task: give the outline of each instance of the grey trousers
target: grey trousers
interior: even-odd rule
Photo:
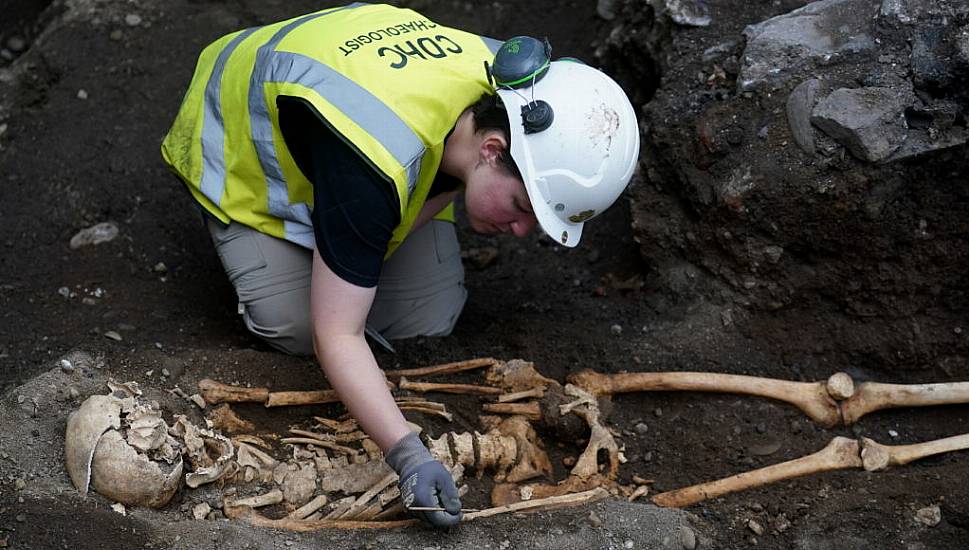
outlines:
[[[245,325],[254,334],[275,348],[294,355],[313,355],[309,294],[312,266],[312,251],[287,241],[269,236],[237,223],[225,226],[210,218],[207,224],[219,257],[230,281],[235,288]],[[454,224],[433,220],[412,233],[383,265],[374,302],[367,321],[368,330],[378,332],[386,339],[400,339],[418,336],[444,336],[451,333],[467,298],[459,247]]]

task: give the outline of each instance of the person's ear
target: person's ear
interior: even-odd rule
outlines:
[[[487,132],[481,141],[479,147],[479,155],[481,160],[493,166],[497,166],[500,156],[507,150],[508,144],[504,136],[501,132]]]

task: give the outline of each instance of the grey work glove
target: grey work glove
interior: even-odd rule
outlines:
[[[409,433],[396,443],[386,455],[386,461],[399,476],[398,486],[405,509],[413,507],[443,507],[447,511],[410,511],[412,515],[438,528],[445,528],[459,523],[462,516],[460,511],[461,505],[457,489],[449,472],[441,463],[433,458],[416,433]]]

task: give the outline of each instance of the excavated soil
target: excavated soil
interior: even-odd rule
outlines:
[[[0,32],[26,37],[29,49],[2,70],[0,102],[0,388],[4,389],[0,446],[0,548],[55,548],[226,547],[275,547],[554,548],[625,547],[657,517],[649,506],[600,505],[594,509],[541,514],[538,525],[514,516],[438,540],[431,532],[410,539],[403,535],[278,535],[232,522],[190,521],[189,507],[200,497],[183,490],[164,511],[117,516],[99,496],[78,499],[58,461],[58,429],[79,401],[66,395],[71,384],[89,393],[101,390],[48,373],[66,352],[84,349],[104,362],[92,379],[135,380],[161,397],[174,385],[191,392],[201,377],[281,389],[321,389],[326,383],[312,360],[279,355],[249,336],[236,313],[236,300],[190,198],[162,165],[157,149],[190,78],[196,55],[205,44],[229,31],[310,11],[331,3],[274,0],[76,1],[41,12],[42,2],[23,2],[15,18],[0,20]],[[840,363],[822,347],[790,354],[781,340],[754,337],[784,319],[760,316],[753,331],[726,321],[722,309],[709,303],[673,308],[657,303],[631,230],[628,204],[622,201],[590,226],[579,249],[564,250],[538,234],[523,240],[478,236],[459,226],[464,250],[497,247],[497,259],[483,268],[467,262],[468,304],[452,337],[395,342],[396,354],[374,350],[384,368],[407,368],[478,357],[530,359],[543,374],[562,381],[569,372],[586,367],[609,373],[624,371],[703,370],[818,381],[841,369],[857,377],[896,382],[935,381],[947,373],[895,373]],[[878,474],[850,471],[812,476],[706,502],[688,509],[702,548],[963,548],[969,526],[969,499],[964,490],[969,468],[965,453],[953,453]],[[799,457],[821,449],[832,437],[864,435],[889,444],[911,443],[967,432],[968,406],[876,412],[852,428],[820,429],[791,407],[758,399],[714,394],[652,393],[617,397],[609,420],[627,451],[619,480],[628,484],[634,475],[655,480],[655,493]],[[501,2],[482,5],[454,1],[405,3],[441,23],[497,37],[528,33],[548,35],[558,54],[589,58],[610,30],[591,2]],[[340,406],[266,410],[254,406],[237,409],[265,431],[280,433],[315,414],[340,415]],[[431,431],[475,429],[482,399],[440,395],[456,418],[452,426],[413,416]],[[117,224],[121,234],[111,242],[73,250],[68,242],[79,230],[107,220]],[[567,473],[561,459],[581,452],[581,441],[555,441],[545,434],[559,480]],[[914,521],[917,509],[939,504],[943,520],[932,528]],[[488,480],[473,481],[466,503],[476,508],[487,504]],[[627,82],[644,102],[658,82]],[[47,392],[40,410],[24,405],[41,387]],[[169,398],[169,412],[191,412],[190,405]],[[665,541],[636,546],[675,548],[680,541]],[[791,330],[792,341],[824,337]],[[448,379],[475,383],[475,373]],[[751,519],[765,528],[762,535],[751,530]]]

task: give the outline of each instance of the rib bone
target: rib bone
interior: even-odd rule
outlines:
[[[389,378],[402,377],[415,377],[440,374],[449,374],[474,369],[492,366],[500,362],[495,359],[491,358],[479,358],[428,367],[393,371],[385,371],[385,376]]]
[[[495,395],[503,393],[501,389],[496,387],[466,384],[427,383],[411,382],[402,376],[398,383],[399,389],[421,392],[437,392],[457,394],[470,394]]]

